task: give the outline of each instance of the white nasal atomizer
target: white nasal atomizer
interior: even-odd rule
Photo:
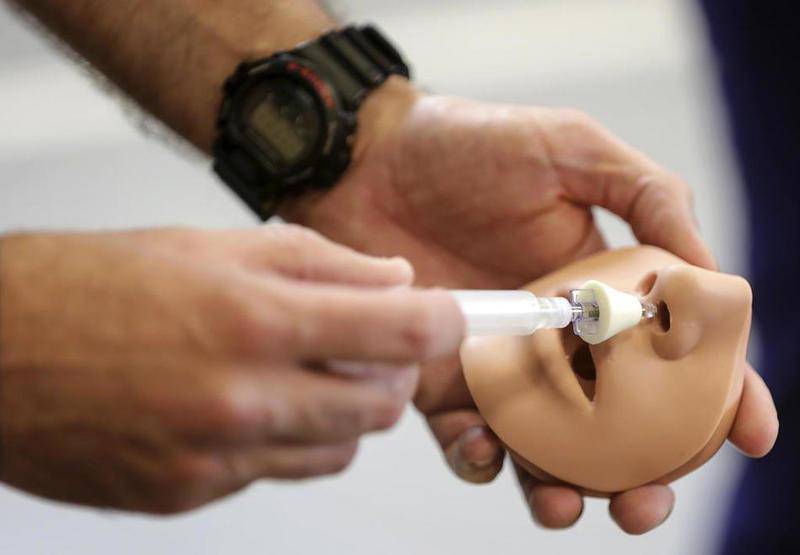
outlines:
[[[656,307],[634,295],[622,292],[598,281],[588,281],[578,289],[572,291],[569,299],[561,297],[539,297],[527,291],[492,291],[470,290],[451,291],[459,304],[466,321],[468,334],[473,335],[529,335],[540,329],[565,328],[572,323],[575,334],[591,345],[600,343],[638,324],[644,319],[655,318]]]

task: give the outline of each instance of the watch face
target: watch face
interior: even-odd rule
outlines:
[[[246,131],[256,142],[267,158],[279,168],[285,169],[305,164],[323,135],[323,118],[312,93],[295,80],[285,77],[277,77],[263,81],[251,90],[245,101],[242,114]]]

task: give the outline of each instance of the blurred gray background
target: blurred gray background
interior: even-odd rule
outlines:
[[[701,470],[675,484],[679,501],[668,523],[648,536],[631,538],[618,531],[608,517],[605,501],[589,501],[581,523],[566,532],[548,532],[533,526],[509,470],[492,485],[477,487],[462,484],[450,474],[422,421],[410,410],[395,431],[363,441],[357,461],[343,476],[299,484],[262,483],[233,498],[187,516],[162,520],[60,506],[0,487],[0,552],[17,554],[208,553],[486,554],[579,553],[586,549],[612,554],[703,554],[712,551],[741,460],[730,446]],[[694,187],[703,231],[726,271],[742,272],[746,232],[742,221],[740,191],[727,146],[725,126],[701,19],[691,0],[426,1],[352,0],[337,3],[345,17],[378,22],[399,43],[416,70],[418,82],[436,91],[494,101],[577,107],[591,113],[627,141],[686,178]],[[169,224],[204,226],[253,226],[254,220],[211,175],[207,161],[180,147],[141,132],[142,117],[87,77],[87,72],[0,7],[0,230],[58,228],[98,229]],[[601,222],[615,246],[632,242],[630,235],[616,219],[602,213]]]

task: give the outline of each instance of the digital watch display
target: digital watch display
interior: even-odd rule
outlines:
[[[312,152],[324,134],[322,126],[322,116],[312,93],[284,78],[266,79],[246,102],[246,107],[243,111],[243,121],[248,133],[265,151],[265,155],[270,156],[282,167],[291,167],[302,163]]]
[[[356,130],[356,111],[366,95],[394,73],[408,77],[408,69],[397,52],[374,27],[349,28],[329,33],[290,52],[276,54],[264,60],[243,63],[226,83],[224,100],[217,125],[219,134],[214,146],[214,169],[233,190],[263,219],[269,218],[283,199],[314,189],[330,187],[345,172],[350,160],[350,138]]]

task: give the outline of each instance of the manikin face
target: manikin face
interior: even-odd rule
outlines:
[[[699,466],[714,454],[729,433],[741,394],[751,312],[751,291],[745,279],[692,267],[660,249],[639,247],[603,253],[576,263],[531,284],[526,288],[540,296],[565,295],[588,279],[597,279],[623,291],[636,292],[660,308],[655,320],[638,325],[601,344],[591,347],[566,330],[542,330],[529,337],[478,337],[467,339],[461,351],[467,384],[482,414],[518,463],[541,478],[558,479],[598,493],[621,491],[653,481],[669,481]]]

